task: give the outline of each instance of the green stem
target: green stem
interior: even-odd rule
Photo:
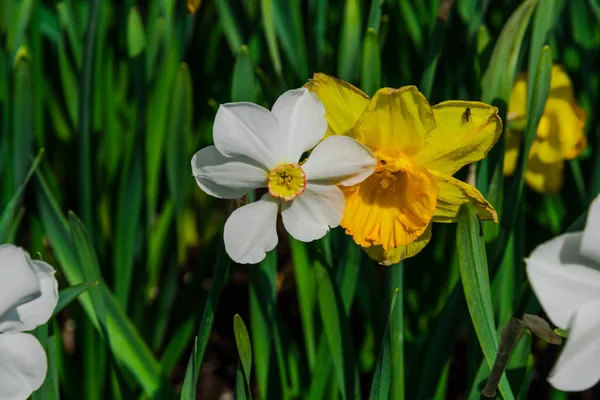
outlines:
[[[491,398],[495,397],[499,382],[507,366],[510,359],[510,356],[515,346],[525,331],[526,326],[520,319],[513,317],[505,327],[502,332],[498,349],[495,361],[484,388],[481,393],[485,397]]]
[[[391,367],[392,372],[391,387],[391,394],[390,398],[394,400],[403,400],[405,397],[405,382],[403,342],[404,341],[403,328],[403,264],[401,262],[390,267],[390,283],[392,291],[398,289],[398,293],[390,322],[391,346]]]

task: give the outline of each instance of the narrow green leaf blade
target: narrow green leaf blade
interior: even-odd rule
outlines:
[[[243,320],[239,314],[234,315],[234,334],[240,362],[245,380],[245,384],[249,390],[252,362],[252,350],[250,342],[250,339],[247,328]]]
[[[381,87],[381,59],[379,45],[379,39],[376,31],[372,28],[368,28],[363,42],[362,55],[361,78],[361,87],[368,96],[373,96],[377,90]]]
[[[493,365],[498,347],[498,341],[496,333],[485,249],[482,230],[476,211],[471,203],[464,203],[461,207],[457,229],[457,249],[461,278],[466,300],[476,334],[489,368]],[[514,398],[505,375],[503,375],[499,387],[502,396],[508,400]]]
[[[52,315],[56,315],[59,313],[74,300],[82,294],[94,287],[98,285],[99,281],[88,282],[80,283],[62,290],[59,293],[59,299],[56,307]]]
[[[360,48],[361,24],[361,19],[360,6],[358,0],[346,0],[343,24],[340,38],[338,62],[338,77],[347,81],[353,81],[356,77],[358,68],[357,61],[359,57]]]
[[[231,102],[240,102],[245,101],[252,102],[256,101],[256,82],[254,70],[247,46],[244,45],[240,48],[236,58],[233,75],[231,94]]]

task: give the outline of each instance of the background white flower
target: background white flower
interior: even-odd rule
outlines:
[[[596,384],[600,379],[600,196],[593,201],[588,213],[585,229],[581,232],[563,234],[537,247],[526,261],[529,280],[542,306],[553,323],[561,328],[570,330],[568,339],[548,379],[555,388],[566,391],[579,391],[587,389]]]
[[[21,248],[11,245],[0,245],[0,400],[22,400],[28,398],[34,390],[38,389],[44,381],[47,370],[47,360],[43,347],[33,335],[22,332],[31,330],[47,322],[55,309],[58,299],[58,287],[53,268],[44,262],[30,259],[29,255]]]
[[[268,187],[269,191],[258,201],[235,210],[225,224],[224,239],[227,253],[237,263],[258,263],[277,245],[276,220],[280,210],[286,230],[296,239],[307,242],[323,237],[331,227],[338,226],[343,216],[345,201],[343,193],[337,185],[353,185],[367,178],[375,169],[376,159],[369,149],[349,137],[332,136],[319,143],[327,129],[324,107],[315,95],[304,88],[288,91],[278,98],[271,111],[252,103],[232,103],[221,105],[216,115],[213,130],[214,145],[201,150],[192,157],[192,170],[200,189],[213,196],[230,199],[239,198],[252,189]],[[306,162],[299,164],[302,154],[315,147]]]

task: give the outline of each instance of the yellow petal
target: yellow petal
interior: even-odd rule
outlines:
[[[199,9],[202,3],[202,0],[187,0],[187,9],[188,13],[193,14]]]
[[[509,100],[507,118],[509,121],[521,119],[526,117],[527,111],[526,103],[527,101],[527,74],[520,74],[514,84],[512,88]]]
[[[541,162],[538,157],[535,156],[530,158],[525,176],[525,181],[532,190],[542,194],[557,194],[563,186],[563,176],[564,160],[549,164]]]
[[[395,264],[407,258],[412,257],[420,252],[429,242],[431,238],[431,228],[432,224],[430,223],[424,233],[413,242],[406,246],[402,246],[386,251],[384,250],[382,246],[372,246],[363,248],[368,256],[382,265],[387,266]]]
[[[378,90],[359,119],[355,128],[355,138],[373,150],[384,149],[389,152],[402,153],[409,155],[417,153],[423,144],[426,136],[436,125],[433,112],[425,97],[413,86],[408,86],[397,89],[385,88]]]
[[[434,176],[438,183],[439,189],[438,199],[435,214],[433,218],[433,222],[457,222],[458,218],[458,214],[461,204],[470,201],[475,207],[481,219],[486,220],[492,220],[498,223],[497,214],[491,205],[476,188],[450,176],[433,171],[428,171]]]
[[[506,139],[505,144],[505,148],[504,163],[503,167],[505,176],[510,176],[513,174],[516,167],[517,159],[520,147],[521,138],[521,134],[512,130],[508,130],[505,135]]]
[[[586,143],[584,131],[584,123],[581,119],[583,113],[566,100],[555,98],[550,98],[547,102],[545,112],[554,123],[553,128],[555,131],[554,135],[548,138],[552,141],[554,147],[559,154],[559,158],[572,159],[581,153],[585,148]],[[554,162],[558,160],[542,160],[545,162]]]
[[[502,133],[502,123],[497,108],[481,102],[453,101],[446,101],[432,107],[436,123],[436,127],[426,136],[424,145],[420,152],[413,157],[416,163],[425,167],[429,170],[433,169],[451,175],[466,165],[483,159]]]
[[[328,129],[325,136],[334,135],[347,135],[352,136],[351,132],[362,113],[369,103],[369,97],[360,90],[349,83],[322,73],[316,73],[305,85],[308,90],[316,94],[319,99],[324,105],[326,112],[325,116],[328,122]]]
[[[383,176],[378,171],[360,184],[349,188],[343,188],[346,198],[346,206],[344,216],[340,225],[346,229],[346,233],[352,236],[356,243],[364,247],[375,245],[381,245],[386,250],[408,245],[422,235],[434,215],[438,193],[437,183],[433,176],[424,169],[397,171],[393,176],[386,171],[387,175]]]
[[[551,78],[549,98],[560,98],[568,101],[569,102],[574,102],[574,95],[572,83],[568,75],[562,66],[558,65],[554,65],[552,69]]]

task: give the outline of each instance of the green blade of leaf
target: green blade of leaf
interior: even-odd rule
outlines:
[[[391,355],[392,351],[391,338],[391,320],[394,313],[394,308],[398,297],[399,289],[396,289],[393,293],[391,298],[389,316],[376,367],[373,377],[369,399],[374,400],[384,400],[389,398],[392,377],[391,364]]]
[[[194,345],[188,363],[186,371],[185,376],[184,382],[182,387],[180,399],[183,400],[196,400],[196,389],[197,383],[195,371],[197,370],[196,361],[197,357],[198,345],[198,337],[195,337],[194,341]]]
[[[381,60],[377,32],[372,28],[368,28],[363,43],[362,54],[361,77],[361,87],[367,95],[372,96],[374,95],[381,85]]]
[[[240,102],[245,101],[252,102],[256,101],[256,82],[254,69],[247,46],[243,45],[237,54],[233,75],[231,93],[231,102]]]
[[[89,289],[98,285],[99,281],[94,281],[90,282],[86,282],[75,285],[62,290],[59,293],[59,297],[57,305],[52,315],[56,315],[59,313],[67,306],[78,297]]]
[[[0,242],[6,243],[7,236],[12,222],[17,214],[17,211],[22,200],[22,195],[26,186],[36,170],[43,157],[44,151],[42,148],[31,164],[20,186],[15,192],[7,205],[0,215]]]
[[[360,6],[358,0],[347,0],[345,7],[344,18],[341,32],[339,48],[338,65],[337,69],[339,78],[348,81],[353,81],[358,71],[357,61],[359,57],[361,34],[361,19]]]
[[[356,397],[357,383],[355,373],[355,359],[349,335],[350,330],[348,324],[348,322],[335,280],[332,279],[330,271],[320,263],[316,263],[315,268],[317,283],[317,297],[324,330],[331,356],[337,381],[342,394],[342,398],[349,399]]]
[[[244,379],[248,394],[250,391],[250,381],[252,362],[252,350],[250,342],[250,339],[247,328],[243,320],[237,313],[234,317],[234,334],[239,357]]]
[[[144,51],[146,46],[144,26],[140,14],[136,7],[132,7],[129,11],[127,27],[127,50],[130,58],[134,58]]]
[[[498,347],[498,341],[496,333],[485,249],[480,222],[474,207],[471,203],[464,203],[461,207],[457,229],[457,250],[462,282],[466,300],[476,334],[489,368],[493,365]],[[512,392],[504,373],[498,386],[504,399],[514,399]]]
[[[264,29],[270,56],[275,71],[277,75],[281,76],[282,72],[282,66],[281,59],[277,42],[275,24],[274,8],[273,3],[274,0],[261,0],[261,13],[263,28]]]

